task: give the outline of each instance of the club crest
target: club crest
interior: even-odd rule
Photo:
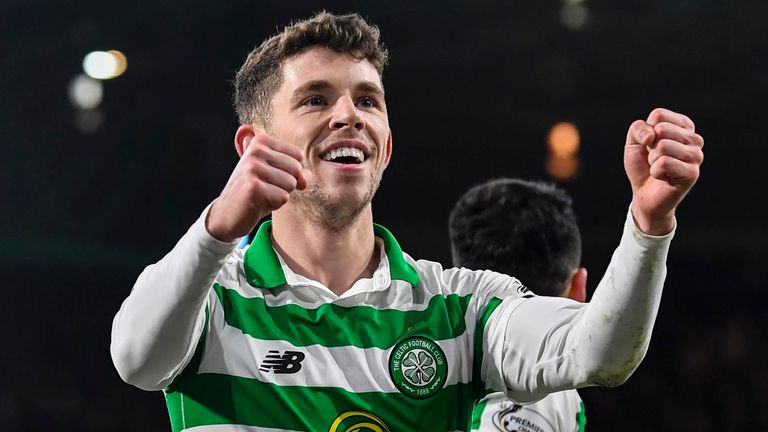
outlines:
[[[436,342],[421,336],[414,336],[400,341],[393,347],[389,360],[389,370],[391,379],[400,392],[412,398],[422,399],[431,397],[444,387],[448,368],[445,354]]]

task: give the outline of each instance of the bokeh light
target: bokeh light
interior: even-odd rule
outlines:
[[[127,59],[125,55],[121,52],[117,50],[109,50],[108,53],[112,55],[115,59],[116,63],[116,69],[112,78],[122,75],[126,71],[127,67]]]
[[[70,81],[68,92],[70,101],[75,107],[86,110],[95,108],[102,102],[103,96],[103,87],[102,83],[90,77],[83,74],[79,74]]]
[[[74,122],[77,128],[84,134],[92,135],[98,132],[104,121],[104,115],[99,109],[92,109],[90,110],[80,110],[75,114]]]
[[[86,74],[92,78],[102,80],[114,78],[124,73],[127,67],[127,59],[124,54],[119,51],[113,50],[109,51],[95,51],[86,55],[83,61],[83,68]]]
[[[561,122],[554,125],[549,132],[547,141],[549,150],[552,156],[562,158],[574,156],[578,151],[580,143],[580,135],[578,129],[573,123],[567,122]]]
[[[552,126],[548,134],[547,141],[547,145],[549,152],[549,157],[547,162],[546,169],[550,176],[559,180],[566,180],[571,179],[578,173],[580,164],[578,156],[578,152],[580,145],[580,135],[578,129],[573,123],[567,122],[559,122]]]
[[[551,156],[547,162],[546,168],[549,175],[554,178],[560,180],[568,180],[573,178],[578,173],[580,166],[579,158],[575,157],[559,157]]]
[[[563,26],[571,30],[578,30],[584,27],[589,19],[589,9],[582,4],[574,2],[567,2],[562,8],[560,14],[560,19]]]

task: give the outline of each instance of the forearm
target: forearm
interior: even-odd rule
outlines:
[[[666,270],[665,263],[671,235],[663,237],[649,237],[639,232],[629,217],[622,240],[589,304],[583,305],[561,299],[540,298],[510,306],[506,314],[501,366],[511,397],[523,402],[539,399],[548,393],[565,389],[592,385],[615,386],[624,382],[636,368],[646,353],[660,301]]]
[[[171,382],[174,375],[189,358],[201,333],[204,322],[204,306],[212,284],[234,245],[215,240],[206,232],[202,217],[188,231],[165,257],[142,272],[128,297],[123,303],[113,322],[111,349],[112,359],[121,377],[127,382],[144,389],[161,389]]]
[[[630,216],[627,221],[621,243],[614,253],[612,260],[583,315],[583,323],[576,335],[577,339],[574,352],[575,363],[583,365],[576,385],[599,385],[611,387],[621,384],[633,373],[646,354],[660,303],[666,271],[666,259],[672,234],[655,238],[643,234],[635,227]]]

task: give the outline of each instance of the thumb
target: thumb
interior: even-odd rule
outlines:
[[[627,146],[635,145],[650,146],[655,142],[655,129],[646,122],[642,120],[637,120],[631,124],[627,134],[626,143]]]
[[[649,148],[655,141],[655,131],[648,123],[642,120],[637,120],[630,125],[627,133],[626,142],[624,149],[624,167],[632,188],[634,191],[644,183],[650,174],[650,166],[648,160]]]

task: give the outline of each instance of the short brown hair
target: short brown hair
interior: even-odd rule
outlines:
[[[233,103],[241,124],[253,123],[268,124],[271,116],[271,100],[282,84],[282,63],[288,58],[300,54],[313,47],[324,47],[339,53],[345,53],[358,60],[367,60],[374,66],[381,77],[388,58],[388,53],[379,40],[379,29],[374,25],[368,24],[359,14],[335,15],[325,12],[321,12],[311,18],[286,27],[283,31],[266,40],[249,54],[235,77]]]

